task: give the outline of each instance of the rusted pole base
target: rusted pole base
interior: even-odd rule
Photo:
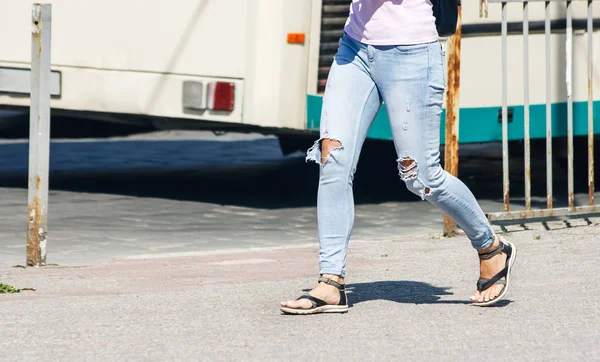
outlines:
[[[445,162],[444,167],[446,171],[455,176],[458,176],[458,164],[459,160],[458,149],[459,103],[460,87],[460,65],[462,26],[461,6],[458,10],[458,21],[456,33],[448,40],[448,81],[446,93],[446,109],[445,132]],[[448,215],[444,215],[444,227],[443,232],[444,236],[453,236],[457,234],[457,225]]]

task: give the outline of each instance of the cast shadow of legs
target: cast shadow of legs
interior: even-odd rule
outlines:
[[[469,300],[441,299],[445,296],[453,295],[447,287],[437,287],[424,282],[412,281],[380,281],[376,282],[348,284],[346,288],[350,306],[363,302],[378,300],[386,300],[399,303],[422,304],[460,304],[467,305],[471,304]],[[498,307],[505,307],[512,301],[504,299],[493,306]]]

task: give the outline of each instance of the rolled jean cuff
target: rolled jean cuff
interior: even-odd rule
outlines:
[[[490,229],[481,237],[476,240],[472,240],[472,245],[475,249],[479,250],[481,250],[491,247],[495,239],[495,233]],[[483,242],[479,241],[483,239]]]
[[[338,269],[326,268],[321,268],[320,270],[320,274],[328,274],[340,276],[340,277],[345,278],[345,271],[342,271]]]

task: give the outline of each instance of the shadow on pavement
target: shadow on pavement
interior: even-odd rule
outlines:
[[[347,288],[349,296],[349,302],[351,306],[358,303],[376,300],[386,300],[399,303],[422,304],[457,304],[470,305],[471,303],[467,300],[455,300],[441,299],[445,296],[452,295],[454,293],[447,291],[451,288],[433,286],[427,283],[415,281],[380,281],[376,282],[368,283],[349,284]],[[510,304],[511,300],[504,300],[497,303],[496,306],[501,307]]]
[[[424,282],[412,281],[378,281],[376,282],[348,284],[346,288],[350,307],[363,302],[378,300],[385,300],[398,303],[421,304],[454,304],[471,305],[470,301],[466,300],[455,300],[441,299],[445,296],[454,295],[447,287],[437,287]],[[503,307],[508,305],[513,302],[505,299],[497,303],[494,307]],[[304,292],[310,291],[310,289],[305,289]]]

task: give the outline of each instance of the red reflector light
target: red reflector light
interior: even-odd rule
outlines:
[[[208,108],[212,110],[225,111],[233,112],[234,106],[234,102],[235,84],[227,82],[213,82],[208,84]]]

